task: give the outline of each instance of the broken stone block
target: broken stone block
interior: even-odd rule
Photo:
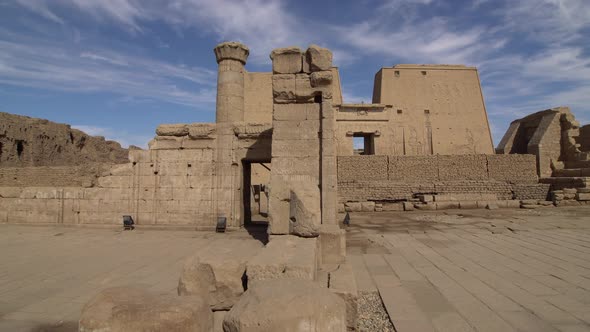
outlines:
[[[555,206],[559,207],[568,206],[579,206],[581,202],[574,200],[561,200],[563,201],[554,202]]]
[[[383,206],[383,211],[404,211],[404,207],[402,203],[384,203]]]
[[[576,191],[577,189],[577,193],[590,193],[590,188],[577,188]]]
[[[244,294],[239,301],[226,315],[223,323],[224,331],[241,332],[307,331],[314,332],[346,331],[346,305],[342,299],[328,289],[308,280],[295,280],[283,279],[257,283]]]
[[[564,193],[564,200],[575,200],[576,196],[576,194],[574,193]]]
[[[332,53],[329,49],[320,47],[316,45],[310,45],[306,53],[308,62],[309,62],[311,72],[322,71],[329,70],[332,66]]]
[[[552,206],[553,204],[553,202],[551,201],[538,201],[538,204],[542,206]]]
[[[332,72],[328,70],[328,71],[313,72],[310,76],[310,82],[312,87],[319,87],[324,86],[331,85],[333,79]]]
[[[489,210],[495,210],[499,208],[498,204],[494,202],[489,202],[486,206],[485,208]]]
[[[79,331],[88,332],[108,331],[117,332],[152,331],[211,331],[213,327],[213,314],[204,298],[200,296],[191,296],[181,297],[169,295],[155,294],[133,287],[116,287],[103,290],[84,306],[79,323]]]
[[[329,281],[329,289],[343,299],[346,305],[346,310],[347,326],[348,330],[355,330],[357,325],[358,311],[358,291],[355,277],[352,266],[348,263],[344,263],[339,265],[335,271],[330,272]]]
[[[319,234],[319,227],[321,223],[321,218],[320,195],[319,188],[313,185],[309,185],[305,187],[301,185],[295,185],[290,192],[290,215],[289,215],[291,234],[303,237],[317,237]]]
[[[573,194],[577,193],[577,189],[575,188],[564,188],[563,191],[563,193],[567,195],[568,194]]]
[[[319,235],[318,242],[320,264],[338,264],[343,263],[346,257],[346,231],[342,229],[336,224],[322,224],[319,229]]]
[[[434,200],[434,196],[432,195],[419,195],[418,198],[419,198],[421,202],[426,203],[435,201]]]
[[[275,49],[271,52],[270,57],[272,61],[272,65],[273,73],[278,74],[294,74],[302,72],[302,52],[300,48],[296,47],[288,47],[286,48],[281,48]]]
[[[584,193],[580,192],[576,194],[576,200],[581,201],[590,201],[590,193]]]
[[[247,261],[263,248],[262,242],[254,240],[231,240],[216,240],[210,245],[202,249],[196,254],[186,260],[178,285],[178,295],[186,296],[195,295],[201,295],[207,298],[212,310],[229,310],[244,292],[246,267]]]
[[[314,280],[317,273],[317,242],[316,238],[303,238],[291,235],[281,235],[279,236],[271,236],[269,243],[254,256],[247,264],[246,273],[249,281],[264,280],[287,278]]]
[[[157,136],[185,136],[189,134],[189,130],[187,124],[162,124],[157,127],[156,132]]]
[[[403,202],[403,207],[404,211],[413,211],[414,209],[414,203],[412,202]]]
[[[364,212],[374,212],[375,208],[375,202],[361,202],[361,211]]]
[[[460,209],[477,209],[478,207],[478,205],[476,201],[462,201],[460,202],[459,203]]]
[[[419,210],[436,210],[436,203],[418,203],[414,204],[414,207]]]
[[[433,204],[435,205],[437,210],[455,209],[459,209],[460,207],[460,206],[459,202],[455,202],[449,201],[448,202],[444,202],[430,203],[428,204]]]
[[[501,208],[520,208],[520,201],[518,200],[500,200],[495,203]]]
[[[362,209],[361,203],[359,202],[346,202],[345,204],[344,202],[345,211],[348,212],[360,212]]]
[[[526,200],[521,200],[521,205],[538,205],[538,200],[530,199]]]

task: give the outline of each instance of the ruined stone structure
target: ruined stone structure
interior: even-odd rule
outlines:
[[[104,137],[88,135],[79,130],[73,129],[68,125],[55,123],[50,121],[5,113],[0,112],[0,168],[13,167],[62,166],[84,165],[90,163],[128,163],[128,150],[121,148],[119,143],[112,141],[106,141]]]
[[[498,154],[531,154],[535,155],[540,182],[550,186],[554,203],[564,205],[590,201],[590,147],[588,143],[590,139],[590,125],[581,126],[568,107],[559,107],[534,113],[523,118],[513,121],[501,141],[497,149]]]
[[[493,154],[490,132],[476,69],[464,66],[404,65],[381,69],[375,76],[374,104],[343,104],[338,69],[332,65],[332,56],[329,50],[314,46],[304,51],[295,47],[274,50],[271,55],[273,69],[272,73],[249,73],[245,69],[249,53],[248,47],[238,43],[220,43],[214,50],[218,66],[216,123],[162,124],[156,130],[156,136],[149,144],[149,150],[129,150],[129,162],[115,167],[98,165],[89,173],[73,167],[80,164],[72,161],[63,169],[35,169],[25,172],[11,171],[0,177],[0,220],[14,222],[36,222],[74,224],[120,224],[122,215],[131,215],[138,225],[188,225],[202,229],[213,229],[218,218],[226,218],[229,228],[241,227],[256,221],[268,221],[270,234],[297,234],[301,236],[316,236],[337,222],[336,213],[348,203],[366,202],[365,206],[387,203],[417,201],[420,194],[437,195],[450,194],[467,199],[473,194],[473,200],[545,198],[549,186],[537,184],[534,159]],[[69,172],[76,175],[68,178],[47,176],[42,180],[26,181],[29,174]],[[59,139],[60,143],[73,136],[72,148],[80,145],[79,132],[68,129]],[[354,156],[354,139],[363,141],[362,156]],[[55,165],[50,160],[69,160],[48,153],[46,165]],[[119,161],[119,153],[110,149],[109,161]],[[516,163],[522,172],[507,172]],[[84,154],[85,147],[78,158],[92,159]],[[64,155],[70,147],[62,147]]]

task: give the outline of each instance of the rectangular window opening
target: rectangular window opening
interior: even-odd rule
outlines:
[[[353,150],[355,155],[375,155],[374,143],[374,139],[375,135],[372,133],[353,133]]]

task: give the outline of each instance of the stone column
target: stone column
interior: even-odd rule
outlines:
[[[227,217],[228,226],[239,226],[239,204],[241,197],[239,190],[240,184],[240,177],[239,170],[241,169],[240,160],[236,160],[234,149],[236,145],[236,137],[233,130],[235,124],[243,122],[244,118],[244,79],[245,71],[244,67],[250,51],[245,45],[235,42],[225,42],[216,46],[214,50],[218,66],[217,100],[216,109],[216,130],[217,136],[215,168],[215,200],[214,204],[217,217]]]

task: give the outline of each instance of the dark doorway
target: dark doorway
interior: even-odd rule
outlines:
[[[268,223],[268,196],[270,177],[270,161],[243,161],[243,200],[244,222],[244,226],[253,226],[258,225],[266,227]]]
[[[374,134],[370,133],[353,133],[353,150],[355,155],[375,155],[374,140]]]

